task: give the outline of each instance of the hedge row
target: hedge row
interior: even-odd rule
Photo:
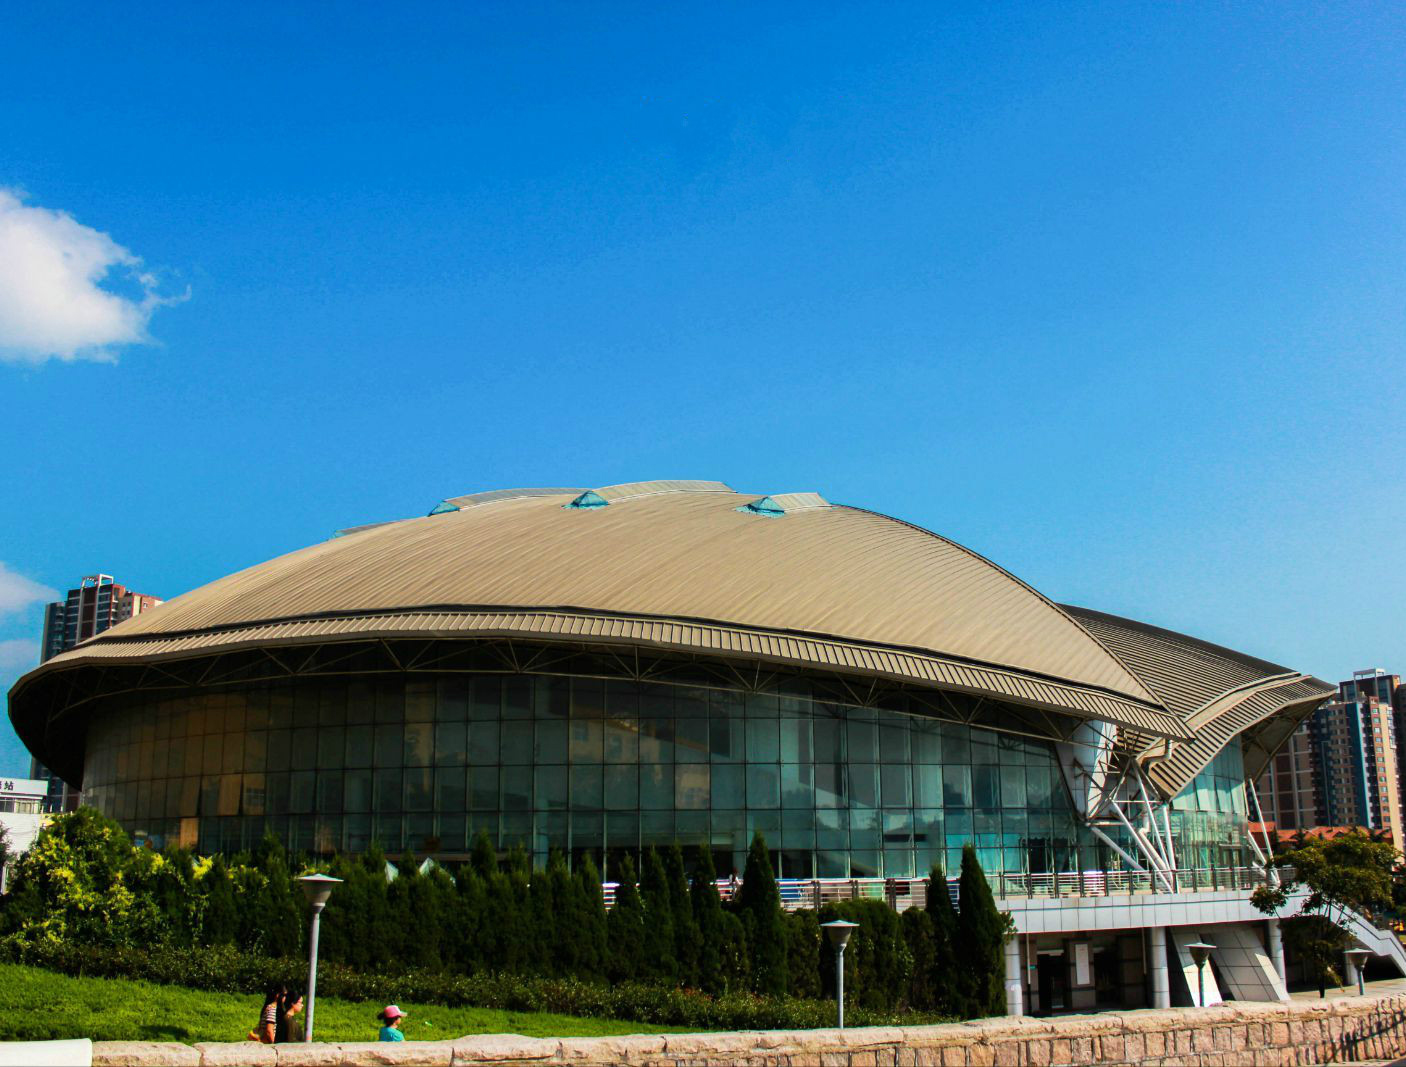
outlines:
[[[712,1030],[806,1029],[832,1026],[836,1015],[833,1001],[761,996],[743,992],[714,995],[636,982],[606,985],[570,979],[547,979],[495,974],[453,975],[422,970],[402,973],[359,973],[339,964],[321,964],[318,977],[318,994],[360,1002],[405,1002],[564,1014]],[[75,976],[132,978],[214,992],[259,993],[275,982],[296,985],[306,980],[306,967],[301,962],[242,953],[228,945],[194,951],[161,947],[144,949],[37,942],[8,937],[0,940],[0,961],[21,963]],[[854,1025],[922,1024],[951,1021],[934,1013],[878,1011],[847,1005],[846,1020]]]
[[[321,958],[355,975],[433,974],[443,981],[510,975],[588,985],[698,991],[717,999],[742,994],[807,1001],[833,996],[834,959],[819,924],[840,917],[859,924],[844,962],[850,1004],[881,1012],[912,1010],[949,1016],[980,1016],[1004,1011],[1002,948],[1009,922],[996,908],[973,848],[964,849],[958,921],[941,871],[933,871],[927,910],[899,914],[882,902],[854,900],[828,904],[819,912],[784,912],[765,841],[758,833],[751,845],[740,889],[726,905],[720,900],[708,850],[702,850],[690,877],[680,846],[644,852],[637,882],[631,856],[621,857],[615,904],[606,910],[599,874],[588,856],[572,871],[558,851],[537,871],[520,848],[504,856],[480,833],[469,861],[448,869],[405,856],[392,880],[384,855],[374,845],[360,856],[336,855],[326,867],[343,882],[332,896],[322,924]],[[254,958],[295,961],[304,954],[306,907],[293,876],[307,861],[289,857],[271,836],[251,854],[205,857],[133,846],[121,827],[88,807],[53,819],[14,868],[10,891],[0,901],[0,931],[25,943],[145,950],[180,949],[199,959],[209,950],[232,946]]]

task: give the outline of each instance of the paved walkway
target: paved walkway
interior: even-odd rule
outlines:
[[[1366,995],[1387,995],[1395,993],[1406,993],[1406,977],[1386,980],[1369,981],[1365,983]],[[1358,996],[1357,988],[1354,986],[1341,988],[1329,987],[1326,991],[1326,999],[1331,1000]],[[1316,989],[1291,992],[1291,1001],[1314,1001],[1320,999]]]

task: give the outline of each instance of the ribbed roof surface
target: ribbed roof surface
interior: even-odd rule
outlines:
[[[1241,734],[1258,762],[1334,687],[1284,667],[1177,633],[1088,609],[1056,606],[1001,569],[947,539],[886,515],[830,503],[815,493],[737,493],[718,482],[657,481],[596,488],[498,490],[450,497],[428,517],[368,525],[217,581],[130,620],[45,663],[15,684],[10,715],[29,744],[46,736],[53,707],[38,681],[72,669],[146,663],[252,648],[383,637],[449,638],[518,636],[574,643],[613,643],[770,662],[969,692],[1117,723],[1158,787],[1174,795],[1225,745]]]
[[[1117,616],[1066,605],[1065,610],[1139,675],[1155,695],[1187,725],[1191,738],[1152,744],[1142,753],[1149,777],[1170,796],[1185,787],[1232,738],[1281,711],[1299,716],[1336,691],[1330,684],[1282,666],[1181,634]]]
[[[1063,609],[1080,622],[1095,637],[1119,656],[1169,709],[1186,718],[1224,693],[1270,677],[1298,676],[1296,671],[1194,638],[1125,618],[1066,604]]]
[[[41,671],[103,658],[103,650],[152,655],[162,642],[190,636],[206,649],[221,645],[219,633],[277,622],[305,622],[314,629],[335,619],[392,615],[412,617],[394,628],[431,627],[436,612],[481,618],[552,614],[699,625],[697,632],[723,630],[809,642],[817,667],[864,655],[905,653],[1020,681],[976,688],[1024,699],[1020,686],[1045,685],[1083,690],[1114,713],[1119,705],[1154,731],[1180,733],[1142,682],[1063,611],[999,568],[951,541],[884,515],[827,503],[814,494],[783,494],[797,509],[776,518],[736,511],[762,494],[738,494],[719,483],[656,482],[598,489],[609,506],[567,509],[571,491],[542,496],[473,494],[475,507],[373,527],[322,543],[248,569],[181,596],[46,664]],[[912,680],[934,682],[931,670],[913,668]],[[718,641],[700,640],[700,649],[717,649]],[[1054,703],[1080,707],[1066,696]]]

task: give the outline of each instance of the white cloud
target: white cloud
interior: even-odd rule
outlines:
[[[141,268],[141,260],[104,233],[83,225],[66,213],[26,204],[21,193],[0,187],[0,360],[38,363],[49,358],[111,360],[116,347],[149,342],[147,324],[157,307],[180,300],[158,295],[156,277]]]
[[[0,614],[17,612],[35,603],[57,600],[60,594],[9,569],[4,563],[0,561]]]
[[[23,639],[0,640],[0,678],[15,677],[39,663],[39,641]]]

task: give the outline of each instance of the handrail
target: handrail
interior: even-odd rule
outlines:
[[[993,895],[999,899],[1081,898],[1142,895],[1167,892],[1160,878],[1146,870],[1092,870],[998,874],[990,879]],[[775,880],[784,910],[817,910],[826,903],[858,899],[883,901],[898,911],[927,907],[928,879],[918,878],[780,879]],[[1178,869],[1169,873],[1173,892],[1248,891],[1265,882],[1267,872],[1261,866]],[[741,881],[728,879],[715,882],[722,901],[729,901],[741,887]],[[618,883],[608,882],[601,887],[607,908],[613,905]],[[950,899],[955,906],[959,898],[959,878],[947,879]]]

